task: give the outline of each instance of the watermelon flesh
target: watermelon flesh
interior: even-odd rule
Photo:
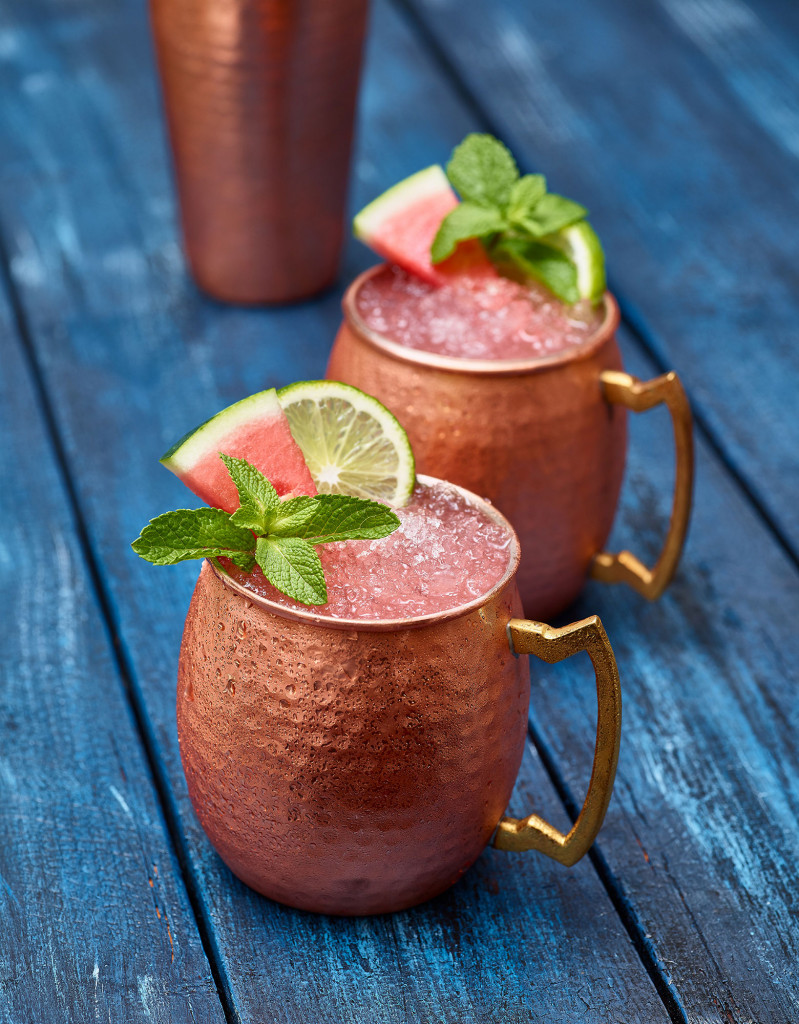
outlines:
[[[477,279],[494,278],[498,275],[479,241],[471,240],[461,243],[450,258],[436,265],[431,262],[430,249],[442,220],[459,202],[441,165],[434,165],[405,179],[379,197],[361,211],[354,219],[354,234],[383,258],[433,285],[440,286],[453,280],[456,276]]]
[[[301,450],[291,435],[287,418],[280,404],[275,388],[251,396],[230,406],[186,435],[159,460],[207,504],[231,513],[239,507],[238,492],[219,454],[245,459],[261,471],[270,481],[280,496],[316,495],[317,491]]]

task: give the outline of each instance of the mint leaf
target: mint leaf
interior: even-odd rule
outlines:
[[[237,487],[242,505],[232,516],[217,507],[168,512],[151,521],[131,546],[137,554],[156,564],[171,564],[188,559],[207,558],[223,571],[219,558],[227,558],[246,572],[252,571],[256,562],[273,585],[293,599],[308,605],[327,604],[327,594],[323,568],[313,545],[351,539],[373,539],[385,537],[399,526],[400,520],[392,510],[377,502],[341,494],[301,496],[281,501],[273,486],[259,470],[244,459],[238,459],[219,453]]]
[[[317,508],[314,516],[303,525],[296,533],[311,544],[318,544],[357,539],[379,539],[389,535],[399,527],[400,521],[396,514],[386,506],[370,500],[341,494],[323,494],[316,497]]]
[[[498,256],[509,260],[527,276],[534,278],[547,287],[566,304],[576,303],[580,298],[577,286],[577,268],[562,251],[539,242],[530,242],[520,239],[507,239],[495,250]]]
[[[531,212],[536,205],[546,194],[546,178],[540,174],[527,174],[516,181],[511,190],[508,211],[509,219],[514,220]]]
[[[235,458],[220,452],[220,457],[223,461],[237,489],[241,506],[232,516],[233,523],[259,532],[264,532],[268,515],[280,505],[279,496],[269,480],[253,465],[244,459]]]
[[[512,187],[520,176],[513,156],[504,144],[489,134],[472,133],[468,135],[454,151],[451,159],[447,166],[447,176],[464,201],[471,201],[479,205],[504,208],[510,200]]]
[[[270,513],[267,533],[285,536],[301,536],[301,527],[315,514],[317,507],[317,497],[312,497],[302,496],[282,501],[277,509]]]
[[[514,218],[516,224],[524,228],[526,232],[535,238],[554,233],[585,218],[588,212],[585,207],[566,198],[549,192],[541,198],[532,210]]]
[[[322,605],[327,603],[327,594],[323,569],[319,557],[309,542],[296,537],[271,536],[259,538],[256,544],[255,558],[267,579],[279,590],[295,600],[308,605]]]
[[[499,209],[483,206],[465,200],[452,210],[442,221],[431,247],[431,257],[434,264],[442,262],[454,252],[459,242],[469,239],[477,238],[503,230],[508,226]]]
[[[202,508],[195,510],[179,510],[166,513],[152,520],[142,531],[140,536],[131,545],[134,551],[142,557],[153,563],[167,565],[190,559],[230,556],[240,565],[239,553],[251,552],[254,546],[254,539],[251,532],[232,523],[229,515],[222,510],[211,508]]]
[[[462,202],[444,217],[432,243],[430,254],[432,263],[437,264],[451,256],[459,243],[468,239],[478,239],[499,270],[517,279],[520,271],[542,283],[564,302],[573,303],[582,297],[598,303],[605,289],[601,244],[587,222],[587,208],[567,198],[548,191],[545,177],[537,173],[520,176],[512,155],[500,141],[487,134],[472,133],[457,146],[447,167],[447,177],[460,194]],[[566,229],[579,224],[579,231],[566,233]],[[577,262],[584,268],[578,276]]]

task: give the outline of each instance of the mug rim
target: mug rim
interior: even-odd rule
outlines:
[[[510,521],[487,500],[460,486],[438,478],[420,474],[416,476],[417,481],[426,484],[444,484],[465,496],[470,503],[474,503],[492,520],[505,528],[510,537],[511,545],[508,566],[499,580],[484,594],[460,605],[440,611],[399,619],[345,619],[322,614],[313,610],[316,606],[287,607],[251,590],[229,574],[213,561],[205,560],[218,579],[230,590],[270,613],[287,619],[321,627],[359,632],[395,632],[439,624],[459,618],[483,607],[495,598],[514,578],[518,570],[521,556],[520,540]]]
[[[384,262],[367,269],[358,275],[347,288],[342,299],[342,309],[346,323],[363,341],[397,360],[446,372],[468,375],[513,376],[545,372],[591,356],[616,333],[620,320],[618,303],[610,291],[606,290],[602,299],[605,315],[596,330],[582,343],[549,355],[511,360],[476,359],[445,355],[404,346],[368,326],[357,310],[356,296],[363,284],[391,265]]]

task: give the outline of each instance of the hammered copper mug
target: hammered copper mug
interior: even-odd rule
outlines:
[[[304,297],[328,285],[336,274],[342,241],[351,144],[368,0],[150,0],[151,18],[174,161],[188,261],[198,285],[218,299],[241,303],[282,302]]]
[[[523,547],[518,584],[527,616],[550,619],[572,603],[590,576],[608,582],[625,582],[650,600],[660,597],[676,570],[687,531],[692,501],[693,463],[691,412],[682,384],[674,372],[643,382],[624,372],[615,335],[619,319],[618,307],[610,292],[604,298],[604,316],[598,329],[581,345],[544,357],[513,361],[462,359],[409,348],[371,330],[359,315],[355,299],[362,284],[384,268],[378,265],[357,277],[343,299],[344,319],[330,356],[326,377],[356,386],[379,399],[394,413],[409,435],[418,469],[461,485],[491,500],[514,523]],[[651,570],[629,551],[614,554],[604,550],[618,503],[626,455],[626,411],[642,411],[664,403],[671,413],[677,453],[674,498],[670,525],[661,554]]]
[[[190,798],[204,830],[223,860],[240,879],[263,895],[302,909],[345,916],[397,911],[434,897],[459,879],[490,841],[501,850],[537,850],[569,866],[588,851],[603,821],[613,786],[620,741],[621,699],[617,662],[597,616],[558,629],[523,619],[515,579],[519,558],[518,540],[506,520],[480,499],[473,499],[508,530],[510,559],[506,574],[487,594],[453,610],[397,621],[347,621],[325,616],[319,608],[286,608],[248,590],[244,573],[203,564],[186,621],[179,666],[177,715],[180,750]],[[503,816],[521,763],[527,732],[530,677],[527,653],[552,663],[587,650],[595,669],[599,711],[593,772],[583,810],[566,836],[534,814],[520,821]]]

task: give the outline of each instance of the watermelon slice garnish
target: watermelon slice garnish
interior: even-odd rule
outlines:
[[[479,240],[462,242],[450,258],[436,265],[432,265],[430,253],[432,243],[443,219],[459,202],[441,165],[434,165],[408,177],[388,190],[363,209],[355,218],[353,224],[355,236],[389,262],[434,285],[443,285],[455,277],[486,278],[498,276]]]
[[[292,436],[287,418],[274,388],[256,394],[228,407],[187,434],[159,460],[200,498],[208,504],[232,513],[239,507],[238,491],[218,453],[245,459],[266,475],[280,496],[315,495],[317,490],[300,448]]]

